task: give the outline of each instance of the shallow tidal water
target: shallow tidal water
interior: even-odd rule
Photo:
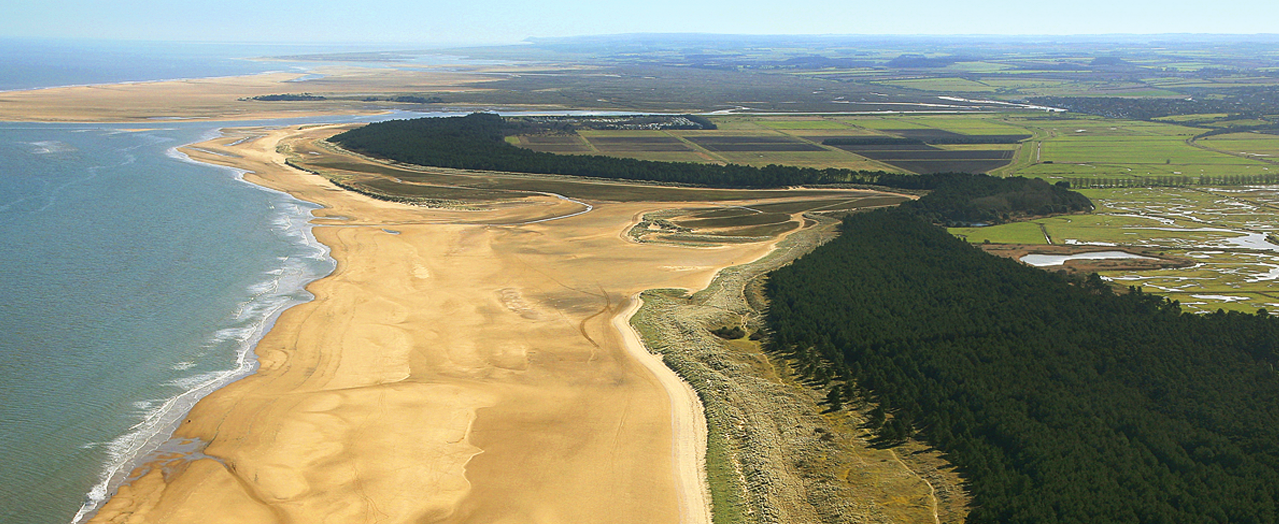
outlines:
[[[106,496],[106,481],[163,438],[196,398],[252,370],[250,348],[277,312],[310,297],[301,287],[333,268],[325,249],[311,238],[307,222],[313,205],[243,182],[235,171],[190,162],[171,148],[216,134],[217,123],[166,125],[160,129],[140,130],[150,125],[0,124],[0,321],[0,479],[0,522],[65,524]]]
[[[157,122],[145,124],[62,124],[0,123],[0,333],[0,496],[0,523],[64,524],[78,520],[105,500],[133,465],[161,443],[198,398],[254,370],[253,346],[278,313],[311,297],[302,287],[333,270],[325,248],[311,237],[307,220],[315,206],[242,181],[236,171],[188,161],[175,147],[216,136],[218,128],[315,122],[371,121],[424,115],[398,112],[374,117],[323,118],[261,122]],[[269,71],[305,72],[321,63],[245,61],[243,57],[347,50],[333,46],[224,46],[138,42],[0,40],[0,90],[248,74]],[[424,55],[410,62],[435,64],[470,63],[462,59]]]

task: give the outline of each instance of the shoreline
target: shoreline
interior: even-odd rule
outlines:
[[[283,378],[276,373],[283,367],[290,367],[288,361],[297,355],[290,355],[281,360],[278,344],[282,338],[286,340],[297,336],[314,337],[314,333],[309,335],[304,331],[297,331],[297,318],[313,315],[315,309],[322,309],[327,306],[336,298],[327,290],[335,284],[335,279],[340,280],[348,273],[361,270],[358,266],[343,257],[343,251],[364,249],[356,246],[369,246],[369,244],[351,244],[350,241],[359,238],[378,239],[377,243],[408,241],[414,241],[415,238],[428,233],[420,227],[427,227],[444,230],[456,230],[460,233],[464,230],[481,231],[498,229],[510,231],[524,229],[539,230],[545,233],[553,228],[570,228],[583,227],[583,220],[591,221],[593,217],[597,219],[604,213],[603,217],[615,224],[607,229],[623,229],[629,226],[638,209],[649,209],[657,207],[666,207],[671,204],[642,204],[622,205],[610,204],[602,211],[598,208],[592,208],[590,213],[561,217],[549,223],[535,216],[529,217],[525,220],[515,220],[509,221],[515,226],[498,226],[478,224],[459,224],[459,218],[475,216],[477,212],[466,212],[431,210],[417,208],[403,209],[407,207],[375,201],[367,202],[363,200],[370,200],[349,192],[336,192],[328,186],[326,181],[308,180],[301,183],[307,187],[299,187],[297,179],[282,185],[287,186],[291,183],[296,184],[291,187],[282,187],[280,178],[271,178],[272,175],[259,168],[247,169],[243,165],[235,168],[248,172],[245,176],[247,182],[265,186],[275,190],[285,191],[295,198],[316,203],[325,207],[313,214],[315,218],[310,221],[313,231],[320,242],[330,246],[333,250],[334,259],[338,261],[338,269],[329,275],[314,281],[306,288],[317,296],[316,300],[283,311],[272,328],[258,344],[257,355],[263,364],[256,373],[225,386],[199,402],[192,411],[187,421],[174,433],[174,438],[196,438],[209,443],[205,450],[210,457],[218,457],[235,469],[226,470],[234,476],[242,475],[241,470],[255,469],[252,467],[240,465],[241,459],[236,455],[243,455],[244,446],[231,443],[231,447],[222,444],[227,439],[222,435],[226,432],[225,423],[230,420],[220,415],[208,421],[209,404],[216,404],[219,409],[235,409],[237,404],[224,398],[234,396],[243,397],[235,392],[248,388],[260,388],[263,381],[278,381]],[[628,452],[622,455],[614,455],[615,451],[607,451],[606,455],[612,458],[604,462],[594,462],[598,464],[615,464],[611,466],[589,466],[581,469],[591,470],[593,475],[605,474],[613,483],[630,484],[632,490],[642,485],[645,491],[657,490],[652,494],[667,493],[676,498],[668,499],[666,495],[660,495],[656,500],[643,497],[629,500],[628,505],[634,506],[634,513],[627,511],[622,514],[633,515],[636,521],[672,520],[668,517],[656,517],[657,514],[664,514],[668,511],[675,511],[671,516],[683,521],[678,515],[685,514],[690,522],[706,522],[709,515],[705,502],[705,488],[704,471],[701,464],[701,451],[694,451],[690,460],[672,456],[674,454],[681,453],[686,457],[691,454],[686,450],[676,451],[681,446],[687,449],[688,439],[674,439],[672,432],[682,431],[671,425],[677,420],[685,421],[682,427],[698,427],[695,423],[691,426],[687,422],[696,417],[688,415],[701,415],[695,408],[698,406],[695,393],[675,375],[669,368],[654,359],[641,345],[637,350],[650,355],[651,362],[636,361],[634,355],[622,360],[617,360],[618,356],[614,351],[636,351],[636,347],[624,340],[630,330],[620,330],[615,327],[620,320],[629,317],[629,313],[618,316],[611,306],[606,305],[605,310],[610,314],[591,319],[594,315],[587,316],[581,320],[582,335],[573,332],[571,338],[578,340],[574,345],[581,347],[585,335],[585,341],[600,342],[594,349],[587,348],[592,356],[584,362],[589,363],[598,358],[597,364],[606,364],[618,371],[606,372],[605,375],[620,371],[629,376],[635,376],[640,382],[626,382],[622,384],[630,384],[629,388],[640,387],[644,391],[652,391],[644,383],[663,382],[662,377],[654,373],[648,364],[655,364],[670,375],[665,385],[669,386],[669,379],[679,383],[690,398],[686,398],[683,404],[689,408],[684,415],[678,415],[671,410],[677,403],[675,391],[670,391],[665,387],[661,389],[664,402],[668,407],[664,409],[658,409],[646,406],[652,402],[642,402],[643,409],[631,408],[630,415],[623,411],[618,429],[642,437],[630,446],[639,445],[636,449],[642,456],[631,458],[632,453]],[[453,420],[466,423],[458,427],[453,436],[442,441],[455,443],[453,447],[462,446],[453,452],[448,452],[459,459],[450,462],[453,466],[443,464],[431,469],[437,476],[442,473],[457,480],[453,488],[444,490],[447,500],[437,500],[434,506],[441,510],[447,507],[452,508],[447,513],[485,511],[491,509],[486,501],[472,499],[482,499],[486,497],[477,497],[475,492],[484,491],[485,485],[495,482],[500,483],[507,475],[496,477],[480,474],[481,470],[490,467],[488,463],[504,453],[500,448],[514,444],[517,448],[525,439],[521,438],[517,441],[500,442],[495,446],[492,440],[493,432],[494,413],[505,411],[509,412],[512,406],[521,408],[515,413],[528,412],[524,407],[511,404],[493,396],[496,392],[499,398],[508,387],[500,385],[495,389],[462,404],[474,406],[474,408],[458,412],[454,409],[441,409],[445,413],[452,410],[455,414]],[[141,476],[119,490],[116,494],[102,509],[92,521],[114,521],[110,517],[133,513],[140,507],[148,507],[159,510],[156,506],[163,506],[163,493],[176,490],[185,493],[194,500],[219,498],[220,497],[199,496],[194,493],[208,488],[210,482],[217,484],[224,484],[224,482],[215,480],[219,477],[225,478],[225,474],[217,472],[227,466],[211,464],[209,460],[196,460],[176,468],[180,474],[171,479],[159,477],[154,470],[165,469],[164,465],[159,464],[153,465],[153,472]],[[274,145],[278,142],[278,138],[291,132],[266,131],[266,134],[276,137],[277,141],[270,141],[268,145],[261,145],[269,141],[262,138],[240,144],[242,140],[236,142],[243,149],[249,149],[263,154],[251,159],[222,156],[218,154],[219,150],[229,147],[225,144],[211,145],[202,142],[199,149],[188,148],[187,153],[194,161],[224,165],[266,161],[270,168],[279,170],[295,178],[305,178],[309,176],[299,172],[292,172],[290,168],[282,165],[282,160],[275,153]],[[724,260],[711,266],[701,265],[686,267],[700,267],[697,277],[690,281],[686,277],[677,279],[684,281],[686,286],[692,289],[701,289],[720,268],[740,262],[737,260],[725,259],[733,254],[754,253],[746,258],[753,259],[766,253],[771,249],[758,246],[741,247],[729,248],[729,253],[722,252],[710,253],[700,250],[696,253],[687,253],[687,249],[682,250],[685,256],[706,257]],[[563,332],[561,329],[546,325],[547,321],[555,323],[546,310],[549,303],[543,302],[530,304],[530,299],[526,298],[532,294],[533,290],[522,290],[526,292],[521,296],[517,291],[511,303],[506,304],[506,309],[517,313],[516,322],[535,320],[544,326],[535,329],[551,328]],[[676,479],[659,472],[650,472],[644,475],[635,475],[642,478],[632,479],[630,474],[618,475],[616,469],[618,460],[625,456],[628,463],[623,469],[633,473],[641,470],[632,468],[652,469],[651,458],[654,452],[673,458],[661,460],[674,460],[672,467],[681,471],[681,476],[686,476],[686,472],[693,471],[697,478],[680,480],[679,486],[664,486]],[[518,378],[518,374],[529,372],[530,366],[538,365],[528,348],[521,351],[522,355],[496,355],[501,360],[511,361],[498,365],[497,371],[501,376]],[[646,288],[659,287],[669,287],[668,279],[657,275],[648,275],[644,280],[650,280],[655,277],[660,281],[647,284],[625,284],[622,296],[631,296]],[[601,436],[597,430],[587,430],[583,426],[583,431],[575,430],[571,433],[575,438],[590,442],[598,440]],[[590,506],[600,509],[615,506],[605,499],[609,496],[587,496],[579,494],[578,498],[590,499]],[[406,369],[386,378],[393,382],[388,382],[384,379],[380,379],[375,383],[387,385],[404,381],[415,373]],[[563,508],[564,504],[554,504],[537,494],[535,490],[525,497],[529,505],[549,505]],[[377,453],[361,453],[349,455],[347,459],[359,461],[373,459],[380,460],[388,457],[379,457]],[[646,246],[630,246],[626,249],[679,252],[679,248]],[[656,428],[644,429],[645,424],[652,424],[652,416],[661,413],[659,419],[665,419],[665,429]],[[574,395],[586,402],[590,402],[597,394],[587,395],[583,398],[581,393],[574,393],[575,390],[564,390],[557,386],[558,394],[569,394]],[[260,440],[263,436],[260,430],[256,438],[252,432],[231,440],[242,442],[249,440]],[[422,278],[432,278],[435,271],[421,268],[409,270],[414,275],[428,275]],[[405,398],[416,403],[427,402],[432,395],[424,397],[419,393]],[[533,212],[537,210],[519,209],[497,212],[508,215]],[[254,508],[258,503],[250,503],[242,500],[243,509],[252,513],[258,513]],[[631,429],[624,429],[632,426],[638,413],[643,415],[646,422]],[[371,215],[366,215],[370,207],[383,210],[373,214],[382,217],[375,220],[370,220]],[[695,449],[704,449],[705,432],[693,432],[701,434],[695,437],[702,441]],[[200,480],[193,486],[182,479],[197,476]],[[212,140],[212,142],[231,142],[235,137],[225,137]],[[249,479],[251,485],[258,482],[258,473],[250,479],[240,478],[241,483]],[[595,410],[609,417],[617,415],[605,409]],[[621,397],[611,397],[620,400],[632,398],[633,393],[626,393]],[[359,388],[385,388],[371,383],[369,386],[355,386]],[[343,221],[333,221],[334,216],[349,217]],[[317,201],[306,197],[316,195],[324,196]],[[404,458],[395,458],[392,462],[399,464],[404,462]],[[209,433],[199,427],[216,428],[216,430]],[[481,484],[475,484],[472,480],[478,474]],[[639,305],[637,300],[633,300],[630,311]],[[622,240],[615,235],[607,235],[618,242]],[[639,367],[645,370],[639,375],[634,375]],[[349,355],[342,357],[342,362],[350,361]],[[689,508],[693,508],[697,515],[689,515]],[[386,234],[388,228],[399,234]],[[317,354],[314,358],[324,359],[323,354]],[[654,501],[670,500],[672,504],[668,506],[665,502]],[[553,285],[546,291],[552,291],[559,285]],[[579,350],[569,352],[566,356],[575,353],[581,354]],[[533,275],[540,281],[545,281],[543,277]],[[580,416],[576,415],[567,420],[575,420]],[[600,443],[590,444],[601,449]],[[340,224],[344,227],[324,227]],[[573,310],[561,310],[562,315]],[[266,448],[261,448],[256,451],[270,451]],[[582,491],[581,488],[574,488],[574,492]],[[534,284],[543,287],[548,283]],[[643,374],[652,378],[642,379]],[[591,372],[588,376],[597,374],[599,372]],[[337,201],[328,201],[330,196]],[[675,475],[675,470],[666,470]],[[423,217],[431,218],[423,222]],[[703,508],[699,511],[695,510],[699,506]],[[627,399],[624,404],[631,405]],[[637,500],[642,503],[636,507]],[[179,514],[186,512],[178,509]],[[292,131],[293,135],[301,131]],[[611,296],[614,292],[605,292]],[[461,392],[454,390],[454,395]],[[608,471],[616,471],[609,475]],[[565,222],[572,225],[565,226]],[[614,402],[610,398],[607,402]],[[565,278],[562,274],[559,278]],[[516,357],[513,361],[510,357]],[[518,360],[524,363],[514,362]],[[207,441],[202,437],[208,437]],[[198,506],[199,502],[193,503]]]
[[[622,336],[625,349],[660,380],[669,397],[671,408],[671,422],[675,435],[672,444],[672,451],[677,467],[676,481],[680,484],[680,524],[711,524],[713,509],[711,503],[710,490],[706,469],[706,456],[708,431],[704,408],[697,393],[690,384],[664,363],[661,355],[650,352],[631,320],[644,304],[640,292],[627,298],[627,306],[612,318],[611,323]]]
[[[297,281],[283,288],[280,284],[288,277],[288,260],[283,260],[280,267],[265,274],[275,276],[264,280],[259,285],[268,283],[274,288],[251,296],[241,304],[235,315],[236,320],[252,322],[247,337],[241,338],[234,334],[222,335],[229,330],[241,330],[247,328],[225,328],[209,335],[214,343],[235,339],[239,341],[234,360],[234,368],[191,376],[187,380],[203,379],[176,395],[162,400],[162,404],[149,412],[145,419],[105,445],[110,449],[120,445],[128,445],[127,449],[119,452],[111,451],[109,461],[102,465],[99,480],[84,496],[86,500],[69,522],[76,524],[89,521],[122,485],[128,484],[137,470],[147,470],[174,438],[174,433],[188,413],[200,400],[216,391],[253,374],[259,368],[255,347],[273,327],[280,316],[290,308],[314,300],[314,295],[305,290],[309,284],[331,274],[336,265],[328,246],[318,241],[312,234],[314,213],[299,206],[292,212],[280,211],[280,218],[301,227],[305,240],[301,244],[315,250],[319,259],[326,261],[330,267],[322,273],[297,275]],[[192,142],[171,147],[165,151],[165,156],[180,161],[229,172],[235,180],[257,190],[282,197],[294,204],[313,204],[286,193],[244,180],[246,171],[227,166],[196,161],[179,149],[220,137],[222,129],[214,129],[203,134]],[[259,316],[245,312],[264,298],[267,302],[259,306],[266,308]],[[284,298],[280,304],[269,304],[271,298]]]

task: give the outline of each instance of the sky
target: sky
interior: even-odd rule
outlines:
[[[281,1],[277,0],[194,2],[162,0],[0,0],[0,38],[66,38],[273,43],[405,43],[441,46],[516,43],[526,38],[627,33],[809,34],[979,34],[1018,35],[1201,33],[1250,34],[1279,32],[1279,2],[1272,0],[1074,0],[1067,2],[1037,2],[1022,0],[912,0],[906,3],[881,0],[643,0],[448,0],[331,0]]]

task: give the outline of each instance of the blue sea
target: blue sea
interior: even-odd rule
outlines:
[[[200,43],[95,41],[91,40],[41,40],[0,38],[0,91],[62,86],[233,76],[277,71],[304,72],[323,63],[254,59],[266,57],[305,55],[358,51],[387,52],[387,48],[356,47],[337,45],[222,44]],[[414,56],[412,63],[444,64],[472,62],[456,57],[428,54]],[[395,62],[361,63],[365,67],[395,67]]]
[[[148,124],[52,124],[0,122],[0,484],[0,523],[67,524],[92,513],[117,488],[134,465],[161,447],[192,404],[206,394],[255,370],[254,345],[282,310],[312,298],[303,286],[335,268],[326,248],[314,240],[308,222],[316,206],[243,181],[237,171],[190,161],[175,148],[217,136],[219,128],[307,123],[367,121],[424,116],[416,113],[397,113],[373,117],[325,117],[293,120],[205,122],[158,121]],[[284,62],[243,61],[243,57],[350,50],[337,48],[187,44],[0,41],[0,90],[244,74],[294,67]],[[408,64],[476,64],[451,56],[414,56]],[[301,70],[321,64],[310,62],[295,66]],[[617,114],[621,113],[557,112],[561,114]]]
[[[303,285],[330,272],[335,267],[325,248],[313,239],[307,222],[314,205],[242,181],[237,171],[191,162],[174,148],[215,136],[221,127],[296,123],[301,121],[266,122],[159,122],[149,125],[0,123],[0,484],[0,523],[67,524],[99,506],[135,462],[164,441],[195,399],[254,370],[253,345],[281,310],[310,298]],[[133,44],[27,42],[0,42],[0,90],[252,73],[283,66],[238,58],[299,49]]]
[[[0,522],[68,523],[87,502],[91,507],[105,497],[111,475],[125,474],[128,463],[161,442],[194,400],[252,370],[251,346],[280,310],[310,298],[302,286],[334,268],[323,247],[312,239],[307,222],[313,205],[241,181],[237,172],[189,162],[172,148],[212,135],[208,124],[171,126],[142,132],[123,126],[0,124],[0,323],[0,436]]]

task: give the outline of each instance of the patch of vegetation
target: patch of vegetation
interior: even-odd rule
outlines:
[[[366,97],[361,100],[368,102],[376,102],[380,101],[402,103],[425,104],[436,104],[443,103],[445,100],[437,96],[428,97],[409,95],[402,95],[400,96],[378,97]]]
[[[745,337],[747,333],[741,326],[724,326],[711,330],[711,333],[725,340],[736,340]]]
[[[931,222],[951,226],[1000,223],[1019,217],[1090,211],[1094,206],[1086,196],[1070,190],[1068,184],[1062,183],[1051,185],[1041,179],[1028,179],[1020,177],[1000,178],[985,176],[954,176],[938,175],[933,191],[926,197],[901,204],[902,208]]]
[[[249,97],[248,100],[272,102],[277,101],[317,101],[328,100],[323,96],[315,95],[308,93],[302,93],[298,94],[279,94],[261,95]]]
[[[974,500],[967,522],[1082,523],[1105,522],[1274,522],[1279,501],[1279,379],[1272,366],[1279,357],[1279,320],[1264,314],[1219,313],[1201,316],[1181,313],[1178,304],[1137,291],[1114,296],[1099,278],[1074,280],[985,254],[904,210],[861,213],[844,219],[842,236],[768,277],[770,350],[789,359],[805,379],[827,391],[827,403],[836,406],[861,398],[878,403],[867,421],[885,445],[915,436],[942,450],[964,473]]]

